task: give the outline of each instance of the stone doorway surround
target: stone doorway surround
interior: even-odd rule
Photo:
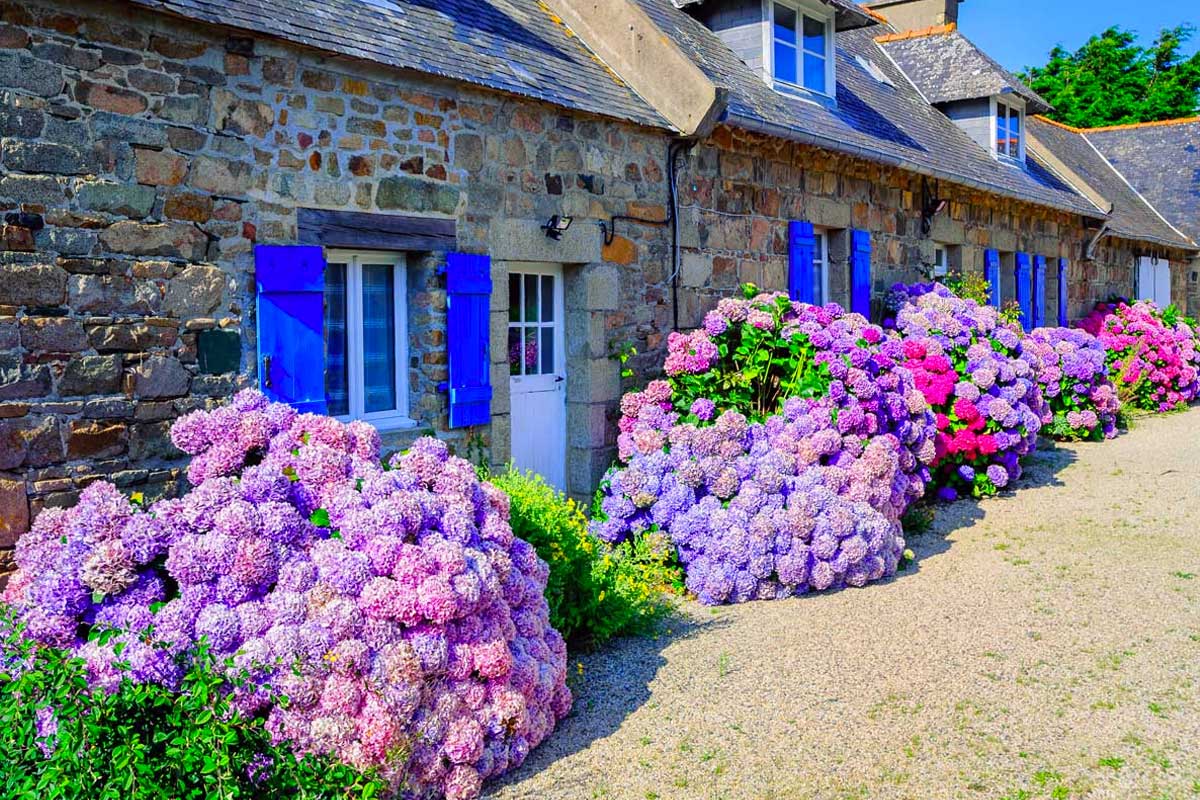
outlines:
[[[489,226],[488,246],[492,261],[493,290],[490,310],[493,401],[491,424],[491,460],[494,469],[504,468],[511,456],[511,400],[507,349],[509,264],[516,262],[561,264],[563,268],[567,373],[566,485],[568,495],[582,502],[589,502],[603,474],[615,459],[615,432],[610,431],[608,415],[620,398],[620,376],[618,364],[611,356],[605,333],[605,316],[619,307],[619,274],[616,267],[602,261],[602,233],[591,220],[577,219],[558,241],[548,238],[541,226],[544,220],[500,219]]]

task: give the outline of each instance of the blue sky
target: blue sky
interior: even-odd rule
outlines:
[[[1200,28],[1200,0],[1033,0],[965,0],[960,7],[959,25],[963,33],[1010,70],[1017,71],[1028,65],[1042,65],[1054,44],[1061,44],[1069,51],[1074,51],[1090,37],[1115,24],[1138,32],[1144,45],[1153,41],[1160,29],[1188,22]],[[1200,49],[1200,32],[1186,46],[1188,55]]]

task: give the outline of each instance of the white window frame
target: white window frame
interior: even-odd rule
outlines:
[[[1026,161],[1026,110],[1024,100],[1014,95],[1006,95],[1002,97],[993,95],[990,100],[990,133],[991,149],[994,156],[998,158],[1022,162]],[[1005,109],[1009,116],[1016,112],[1020,127],[1018,141],[1018,154],[1014,156],[1000,151],[998,144],[998,122],[1001,107]]]
[[[335,417],[344,422],[361,420],[369,423],[381,431],[415,427],[417,423],[409,416],[407,302],[407,259],[405,253],[388,251],[359,251],[330,249],[326,251],[326,263],[344,263],[346,267],[346,318],[347,340],[346,345],[348,405],[349,413]],[[362,268],[363,264],[374,265],[391,265],[393,269],[396,368],[394,377],[396,397],[396,409],[367,413],[365,409],[365,393],[362,286]]]
[[[945,277],[949,274],[949,245],[941,243],[935,242],[932,273],[934,278]]]
[[[829,242],[832,229],[820,227],[814,227],[814,254],[813,265],[814,273],[820,273],[821,298],[814,298],[814,305],[823,305],[830,302],[829,278]]]
[[[832,9],[818,3],[801,0],[762,0],[763,18],[765,22],[763,33],[765,76],[768,82],[778,90],[793,93],[808,94],[832,98],[836,97],[836,84],[835,67],[836,45],[835,15]],[[797,73],[799,84],[775,79],[775,3],[794,9],[797,15]],[[804,85],[804,69],[803,20],[804,16],[824,22],[826,30],[825,77],[826,91],[822,92]]]

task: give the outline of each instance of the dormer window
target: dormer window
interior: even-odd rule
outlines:
[[[816,4],[812,6],[791,0],[772,0],[768,5],[770,15],[769,26],[771,33],[771,77],[776,88],[783,90],[803,89],[832,96],[834,85],[833,20],[831,11]]]
[[[995,153],[1000,156],[1023,161],[1025,157],[1024,136],[1024,107],[1011,99],[994,98],[993,102],[994,112],[993,112],[995,135]]]

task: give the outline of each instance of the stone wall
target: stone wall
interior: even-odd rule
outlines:
[[[439,217],[456,221],[456,250],[493,255],[492,425],[449,431],[446,396],[436,389],[447,377],[444,252],[409,252],[410,407],[419,427],[387,438],[391,448],[429,431],[452,440],[459,452],[500,465],[512,451],[506,343],[508,264],[527,261],[564,264],[567,337],[568,490],[579,499],[588,496],[615,454],[615,416],[622,386],[615,352],[635,346],[635,384],[657,370],[672,323],[670,231],[665,225],[611,219],[613,215],[667,219],[667,134],[483,90],[324,55],[282,42],[247,37],[116,3],[0,2],[0,212],[5,214],[0,256],[0,573],[15,538],[43,506],[69,504],[84,485],[101,477],[152,495],[178,491],[180,458],[166,436],[172,419],[257,382],[253,245],[296,243],[299,207]],[[1080,218],[942,183],[948,209],[934,220],[932,237],[920,236],[921,178],[903,171],[722,127],[688,156],[681,175],[679,324],[687,328],[743,281],[778,290],[786,287],[786,221],[799,218],[843,232],[831,237],[833,300],[848,299],[846,228],[871,230],[874,291],[918,276],[938,240],[956,246],[954,257],[965,270],[980,270],[985,247],[1071,258],[1071,312],[1076,317],[1096,298],[1131,289],[1133,244],[1106,240],[1095,263],[1078,262],[1086,232]],[[555,213],[576,219],[561,242],[549,241],[538,226]]]
[[[667,229],[623,223],[607,248],[596,222],[621,213],[660,219],[665,215],[664,134],[480,90],[321,55],[286,43],[247,38],[120,4],[0,3],[0,211],[6,213],[0,269],[0,549],[9,547],[42,506],[71,503],[83,485],[102,477],[153,495],[177,490],[179,459],[166,434],[178,414],[208,405],[257,380],[253,310],[253,245],[296,242],[298,207],[454,218],[460,252],[491,252],[503,245],[508,258],[571,263],[574,319],[572,421],[603,418],[621,390],[609,347],[640,328],[662,325]],[[446,380],[444,253],[409,253],[410,404],[419,429],[388,438],[394,448],[427,431],[451,438],[465,452],[469,435],[486,460],[490,430],[447,431],[447,401],[436,385]],[[612,434],[594,423],[570,436],[577,456],[571,489],[586,495],[612,457]],[[507,373],[502,354],[494,369],[496,430],[507,432]],[[577,222],[562,246],[549,242],[538,226],[553,214],[572,215]],[[490,459],[499,464],[508,458],[508,440],[501,435]],[[498,263],[497,294],[505,292],[506,278]]]
[[[929,184],[948,205],[933,220],[929,237],[921,234],[922,176],[851,157],[722,126],[692,153],[681,182],[682,260],[681,324],[693,326],[716,301],[744,281],[781,291],[787,286],[787,221],[800,218],[830,229],[831,294],[833,300],[847,305],[849,294],[847,229],[865,229],[871,232],[873,295],[880,295],[895,282],[921,279],[932,267],[935,242],[952,246],[956,268],[982,273],[986,248],[1069,259],[1069,314],[1074,320],[1087,312],[1098,298],[1133,292],[1134,254],[1145,250],[1138,242],[1106,238],[1091,263],[1080,259],[1089,234],[1081,217],[943,182]],[[1179,304],[1188,301],[1182,253],[1171,253]],[[1047,284],[1048,315],[1057,307],[1056,269],[1049,268]]]

